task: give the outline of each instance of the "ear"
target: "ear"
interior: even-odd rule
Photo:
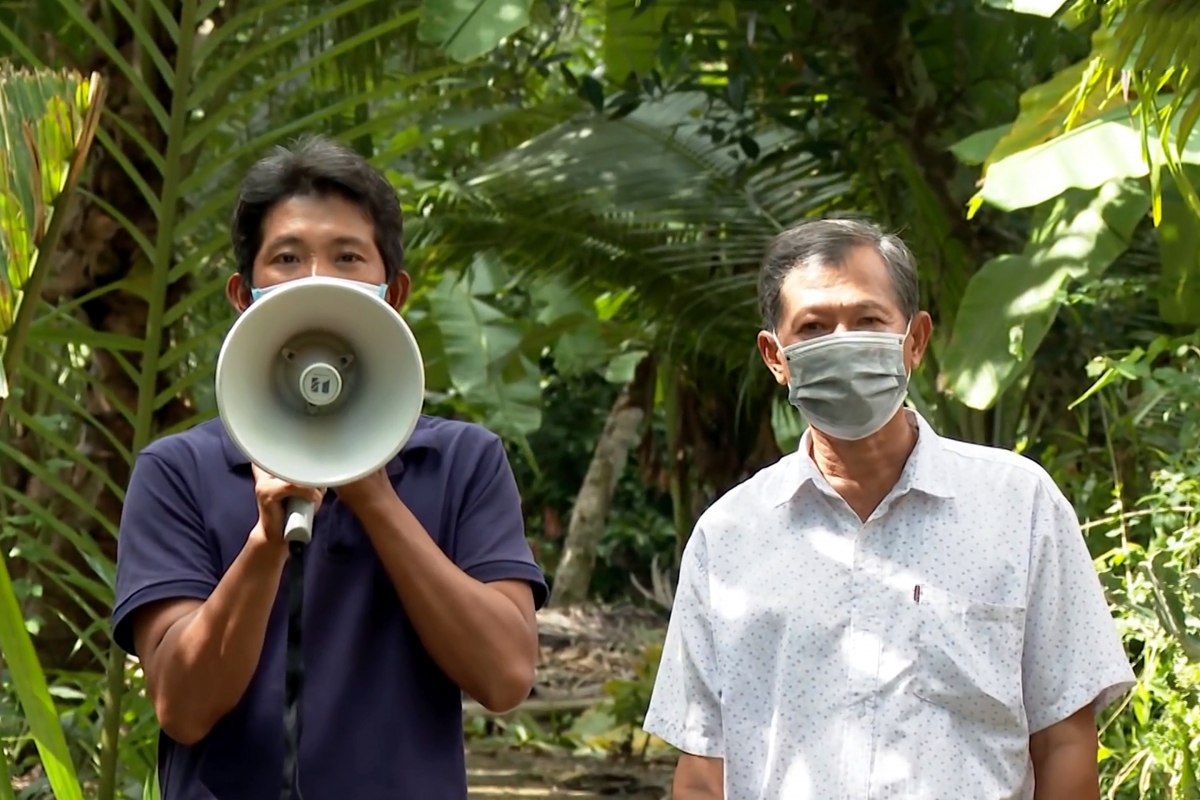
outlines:
[[[396,309],[401,310],[409,295],[411,287],[411,277],[406,271],[400,270],[394,278],[389,282],[387,291],[385,295],[385,300]]]
[[[760,331],[757,336],[757,346],[764,363],[775,379],[778,384],[786,386],[788,382],[788,369],[786,359],[776,339],[770,332]]]
[[[240,273],[236,272],[229,277],[226,286],[226,298],[239,314],[245,311],[252,301],[250,287],[243,279]]]
[[[905,347],[905,357],[906,365],[910,371],[914,371],[921,363],[932,334],[932,318],[926,311],[919,311],[913,316],[909,331],[909,335]]]

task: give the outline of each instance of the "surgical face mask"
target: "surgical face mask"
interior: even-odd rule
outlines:
[[[811,426],[833,438],[852,441],[865,438],[881,429],[898,411],[906,396],[909,376],[904,361],[904,346],[908,333],[907,328],[905,334],[882,332],[849,332],[828,334],[815,339],[799,342],[782,349],[789,369],[789,400],[803,415]]]
[[[386,300],[386,295],[388,287],[387,283],[375,285],[359,281],[344,280],[345,282],[354,284],[358,287],[362,287],[365,291],[369,291],[376,294],[381,299]],[[251,288],[251,294],[252,302],[256,301],[266,294],[286,284],[286,283],[263,288]]]

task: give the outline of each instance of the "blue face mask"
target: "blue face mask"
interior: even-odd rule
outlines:
[[[251,294],[252,302],[258,300],[264,295],[285,284],[276,284],[278,285],[262,288],[251,288]],[[376,292],[379,298],[386,301],[386,297],[388,286],[387,284],[379,284],[376,288]],[[354,281],[364,286],[371,286],[369,283]]]

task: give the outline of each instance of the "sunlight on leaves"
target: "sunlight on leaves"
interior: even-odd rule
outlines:
[[[504,39],[528,25],[531,0],[423,0],[418,35],[422,41],[439,45],[452,58],[463,63],[472,61],[493,49]]]
[[[0,400],[7,396],[20,355],[22,339],[27,332],[40,297],[40,285],[49,270],[62,226],[65,204],[81,170],[94,135],[103,99],[103,87],[97,75],[86,78],[74,72],[18,71],[7,65],[0,67],[0,135],[4,136],[0,157],[0,333],[3,358],[0,362]],[[82,793],[58,715],[3,557],[0,555],[0,647],[54,795],[62,800],[81,800]]]

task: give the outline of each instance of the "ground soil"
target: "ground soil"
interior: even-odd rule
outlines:
[[[645,763],[574,758],[568,755],[532,751],[528,749],[483,749],[475,746],[468,752],[468,776],[471,800],[601,800],[605,798],[621,798],[625,800],[667,800],[672,764],[661,760]]]
[[[534,698],[596,695],[600,693],[604,683],[613,678],[632,678],[639,657],[647,643],[661,643],[665,632],[665,612],[641,607],[588,605],[562,609],[545,609],[538,613],[540,652],[537,683],[533,694]]]
[[[555,749],[528,745],[518,748],[497,739],[468,740],[468,772],[471,800],[598,800],[602,798],[623,798],[627,800],[666,800],[674,759],[669,755],[651,760],[583,757]],[[537,685],[525,709],[595,702],[604,697],[603,684],[613,678],[633,678],[643,648],[650,642],[661,642],[665,627],[665,612],[627,606],[611,607],[590,606],[539,612],[540,656]]]

